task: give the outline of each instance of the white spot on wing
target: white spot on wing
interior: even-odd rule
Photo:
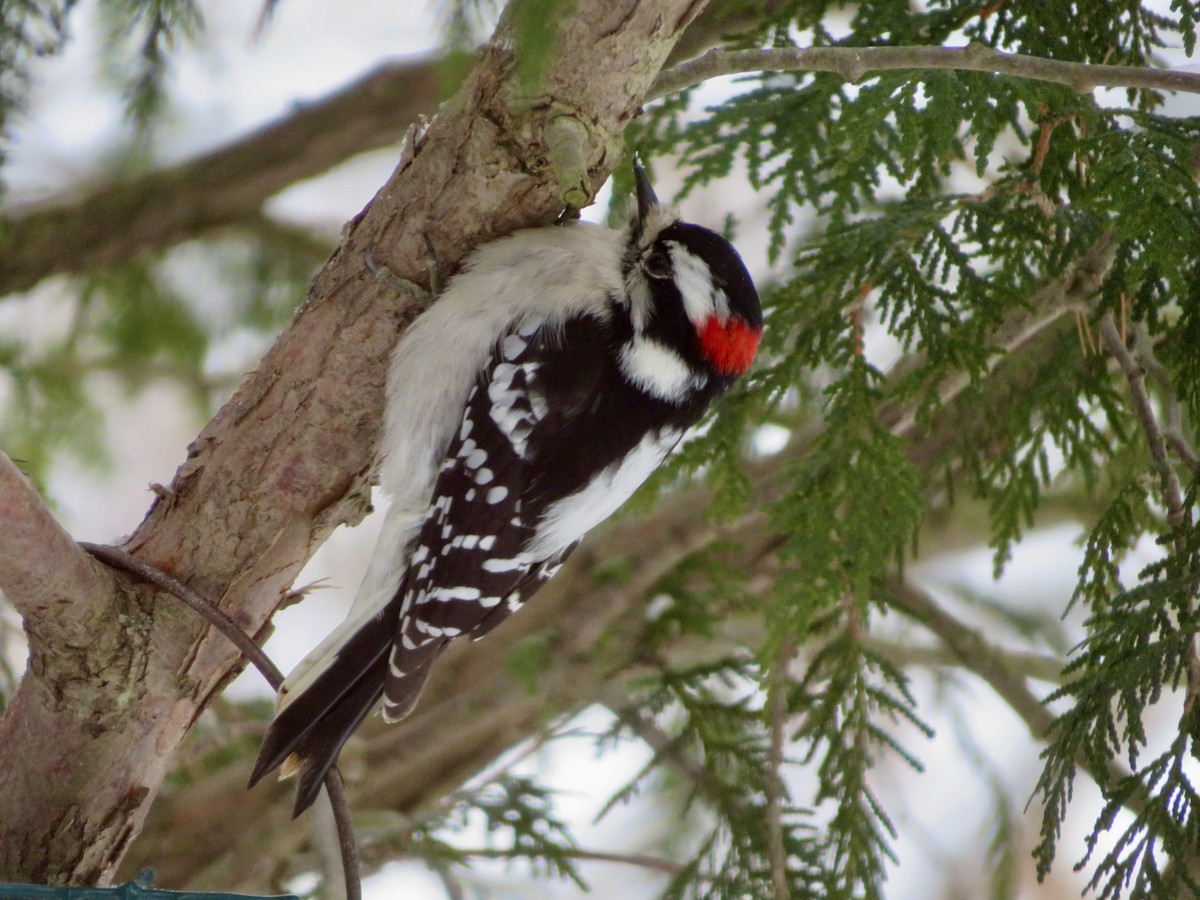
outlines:
[[[527,344],[518,333],[506,335],[501,344],[501,353],[504,359],[508,361],[512,361],[518,358],[525,351]]]
[[[532,387],[538,367],[536,362],[517,363],[503,362],[494,366],[488,388],[488,396],[491,403],[490,414],[493,421],[509,441],[518,456],[525,457],[527,449],[527,440],[532,424],[545,415],[545,400]],[[510,335],[503,340],[501,351],[506,359],[514,359],[507,351],[520,342],[523,351],[526,342],[518,335]],[[523,375],[522,384],[517,384],[518,373]]]
[[[461,586],[455,587],[446,587],[433,589],[429,594],[429,600],[443,602],[460,600],[477,601],[481,596],[481,591],[477,588]]]
[[[531,557],[526,554],[521,554],[517,557],[508,559],[494,558],[484,560],[481,566],[484,571],[492,573],[500,573],[518,571],[528,568],[531,564]]]

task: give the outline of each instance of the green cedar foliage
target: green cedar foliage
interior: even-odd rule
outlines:
[[[583,891],[588,890],[575,862],[576,846],[565,823],[555,815],[553,793],[527,777],[503,773],[492,782],[454,796],[446,806],[424,820],[415,829],[405,829],[405,850],[443,872],[452,864],[463,867],[473,855],[526,862],[535,874],[568,879]],[[446,840],[448,836],[470,828],[477,831],[481,828],[487,845],[472,853]]]
[[[739,79],[736,96],[700,113],[675,97],[648,112],[631,140],[641,151],[679,154],[688,170],[683,193],[744,166],[769,211],[770,254],[785,274],[768,290],[765,353],[751,381],[722,408],[744,442],[748,422],[822,420],[770,508],[778,573],[761,600],[769,648],[787,634],[801,636],[804,673],[789,695],[790,755],[797,766],[816,770],[817,786],[787,828],[816,828],[820,888],[793,884],[793,896],[881,897],[894,826],[871,790],[870,767],[886,752],[919,766],[920,745],[899,738],[923,729],[904,671],[871,653],[862,638],[881,612],[880,579],[901,569],[925,516],[964,499],[983,501],[998,574],[1049,500],[1071,495],[1109,510],[1093,523],[1075,602],[1088,608],[1087,640],[1070,656],[1056,700],[1067,703],[1048,740],[1037,798],[1045,804],[1038,872],[1048,872],[1080,765],[1098,778],[1107,806],[1086,848],[1072,848],[1101,897],[1179,896],[1195,884],[1199,825],[1187,766],[1200,751],[1200,666],[1193,643],[1197,632],[1194,491],[1168,522],[1157,471],[1120,370],[1094,334],[1097,319],[1112,313],[1152,374],[1153,401],[1188,446],[1197,409],[1197,294],[1200,235],[1196,156],[1200,119],[1165,113],[1162,95],[1146,90],[1088,94],[1033,80],[940,70],[867,74],[853,85],[829,74],[773,73]],[[782,19],[745,39],[746,45],[861,46],[979,42],[989,47],[1067,61],[1148,66],[1159,47],[1194,47],[1196,5],[1176,2],[1168,16],[1131,3],[932,3],[865,3],[841,16],[835,4],[791,3]],[[697,717],[725,722],[723,754],[739,754],[746,782],[771,777],[762,745],[771,726],[764,709],[755,721],[742,694],[726,702],[723,720],[710,707],[691,710],[676,693],[682,739],[702,745]],[[1073,266],[1104,257],[1099,283],[1026,342],[998,342],[1008,323],[1039,315],[1072,289],[1044,290]],[[739,479],[730,433],[719,420],[684,456],[718,484]],[[906,356],[891,372],[877,371],[863,348],[863,327],[884,328]],[[1146,536],[1159,540],[1165,555],[1125,586],[1116,567],[1131,547]],[[1148,755],[1146,717],[1165,703],[1178,711],[1177,740]],[[761,667],[749,672],[739,657],[705,674],[708,680],[735,673],[765,691],[773,661],[760,650]],[[911,410],[915,424],[900,437],[890,427],[895,409]],[[1186,483],[1192,461],[1184,448],[1167,462]],[[738,819],[726,814],[719,825],[735,833]]]
[[[74,0],[5,0],[0,6],[0,163],[4,162],[9,136],[11,116],[23,109],[30,82],[32,62],[35,58],[54,54],[62,47],[67,37],[67,21],[70,12],[76,4]]]
[[[170,51],[177,43],[196,39],[203,30],[203,21],[195,0],[105,0],[97,5],[106,35],[102,44],[104,67],[125,100],[127,113],[143,132],[164,109],[166,68]],[[70,34],[70,18],[78,5],[77,0],[5,0],[0,5],[0,164],[4,158],[3,148],[9,138],[11,116],[23,109],[33,74],[33,60],[60,52]]]

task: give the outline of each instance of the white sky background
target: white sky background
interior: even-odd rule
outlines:
[[[209,33],[204,46],[173,55],[172,110],[160,131],[161,159],[179,161],[238,137],[306,100],[320,98],[392,56],[426,51],[437,43],[436,19],[428,4],[334,3],[327,0],[284,0],[261,41],[251,40],[258,3],[211,0],[203,5]],[[902,835],[894,847],[902,863],[888,879],[890,900],[930,900],[932,885],[957,884],[960,898],[987,895],[981,876],[989,802],[979,762],[966,756],[950,720],[936,713],[947,689],[1019,817],[1041,767],[1024,726],[981,682],[959,673],[953,690],[928,674],[913,678],[922,709],[939,734],[931,742],[910,731],[901,738],[928,768],[921,777],[890,761],[880,767],[875,782]],[[98,84],[90,6],[73,18],[75,37],[62,57],[38,64],[30,114],[19,122],[7,176],[10,202],[35,200],[103,175],[103,159],[123,143],[121,107]],[[54,469],[50,493],[66,526],[79,540],[112,541],[137,526],[150,502],[149,482],[168,483],[201,423],[172,387],[159,386],[132,401],[106,390],[114,471],[102,476],[66,459]],[[606,799],[647,761],[646,751],[635,746],[598,760],[588,737],[558,742],[531,755],[520,766],[562,790],[560,814],[576,823],[580,845],[590,850],[644,852],[678,826],[643,802],[617,808],[597,826],[591,821]],[[1080,557],[1079,528],[1061,527],[1027,540],[1000,586],[990,583],[991,555],[983,550],[925,564],[912,574],[926,584],[966,584],[1020,610],[1058,615],[1070,595]],[[331,587],[279,616],[268,650],[285,672],[340,619],[370,555],[376,523],[369,521],[353,531],[339,528],[306,568],[298,583],[327,579]],[[274,212],[332,235],[364,206],[391,171],[395,150],[369,154],[271,201]],[[687,217],[718,227],[728,209],[742,216],[739,245],[756,275],[765,272],[765,239],[756,200],[741,182],[731,181],[690,198],[683,208]],[[1082,776],[1055,874],[1047,886],[1026,885],[1021,897],[1078,896],[1082,881],[1070,871],[1096,809],[1095,792]],[[564,898],[579,894],[569,882],[531,882],[500,864],[483,864],[464,880],[489,885],[495,897]],[[444,898],[439,881],[416,864],[394,865],[367,883],[366,897]],[[596,897],[653,897],[663,881],[631,867],[583,863]],[[0,326],[34,337],[47,326],[30,303],[9,304],[0,315]],[[241,358],[248,367],[265,346],[226,346],[214,365]],[[582,730],[602,731],[608,720],[603,712],[592,709],[576,722]],[[267,691],[255,674],[245,675],[231,689],[240,694]],[[54,280],[38,289],[40,301],[70,288]],[[1024,819],[1028,844],[1036,839],[1037,810]],[[796,773],[797,802],[805,803],[805,776]],[[867,347],[881,356],[890,352],[886,338]],[[661,163],[663,197],[671,193],[670,177]],[[466,844],[480,846],[480,835],[467,834]]]

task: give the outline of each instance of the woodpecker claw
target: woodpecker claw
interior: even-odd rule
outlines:
[[[440,293],[440,272],[433,246],[429,238],[425,235],[424,240],[427,252],[426,264],[430,287],[428,291],[415,282],[397,275],[386,266],[376,261],[372,249],[367,249],[363,254],[363,261],[366,268],[371,275],[398,293],[417,297],[422,307],[428,307]]]

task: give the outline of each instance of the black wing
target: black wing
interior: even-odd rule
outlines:
[[[551,496],[541,487],[550,480],[544,466],[554,464],[552,448],[599,387],[605,367],[607,331],[597,319],[582,331],[591,339],[580,341],[576,333],[565,348],[562,336],[532,323],[506,336],[468,398],[459,432],[454,436],[437,479],[430,509],[416,538],[410,565],[400,589],[400,618],[384,692],[384,714],[390,721],[404,717],[415,704],[430,664],[450,640],[467,634],[477,639],[501,623],[555,573],[574,545],[541,559],[528,554],[542,512]],[[563,355],[569,354],[572,377],[569,384],[545,381],[544,374],[560,367]]]

